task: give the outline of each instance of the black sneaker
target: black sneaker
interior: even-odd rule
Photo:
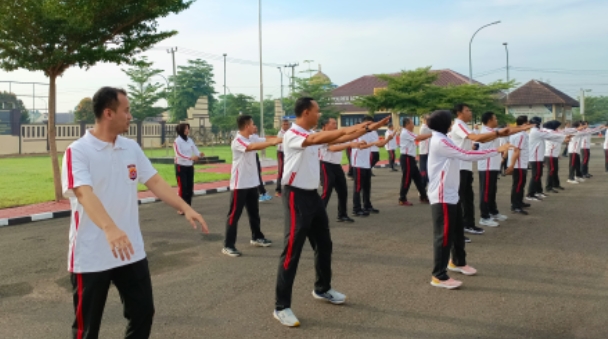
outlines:
[[[393,168],[392,167],[391,171],[396,172],[398,172],[400,170]]]
[[[485,233],[485,230],[481,228],[474,226],[469,226],[464,228],[464,231],[467,233],[479,235],[481,235]]]
[[[251,240],[250,243],[252,246],[261,247],[267,247],[271,246],[272,243],[273,242],[267,239],[261,238],[259,239]]]
[[[224,247],[222,250],[222,253],[232,257],[237,257],[241,256],[241,252],[239,251],[235,248]]]
[[[554,189],[547,189],[547,192],[555,193],[559,193],[560,192]]]
[[[351,223],[355,221],[346,215],[343,216],[341,216],[337,218],[337,222],[349,222]]]
[[[531,207],[531,204],[527,203],[522,203],[522,205],[521,203],[522,207],[527,208]]]
[[[528,215],[528,212],[522,209],[518,208],[514,209],[511,210],[511,211],[516,214],[527,215]]]
[[[370,214],[376,214],[380,213],[380,211],[372,207],[370,208],[365,209],[365,211],[369,213]]]
[[[362,210],[358,210],[360,211],[353,211],[353,216],[360,217],[365,217],[369,216],[369,212]]]
[[[423,204],[430,204],[430,202],[428,198],[420,198],[420,203]]]
[[[587,174],[583,176],[586,178],[591,178],[592,176],[593,175]]]
[[[467,237],[464,237],[465,243],[471,243],[471,239]]]
[[[554,188],[561,190],[565,190],[565,188],[560,186],[558,186]]]

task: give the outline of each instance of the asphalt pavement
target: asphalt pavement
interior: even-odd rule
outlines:
[[[511,176],[499,179],[498,205],[501,212],[509,216],[509,220],[479,236],[471,235],[473,242],[467,245],[468,262],[480,271],[474,277],[452,276],[465,281],[462,289],[450,291],[430,287],[432,263],[432,228],[429,205],[418,205],[414,184],[408,196],[414,207],[397,205],[400,173],[375,168],[371,202],[382,212],[351,224],[336,223],[336,195],[328,207],[334,246],[333,263],[333,288],[347,295],[347,303],[339,306],[319,302],[311,297],[314,279],[313,252],[307,244],[302,256],[294,288],[292,308],[303,324],[298,328],[285,328],[272,317],[276,274],[283,241],[282,202],[277,198],[261,204],[262,231],[275,243],[269,248],[254,248],[249,245],[250,234],[246,212],[241,219],[237,246],[244,254],[239,259],[221,255],[224,226],[229,206],[229,193],[194,198],[193,206],[205,216],[212,234],[206,235],[193,231],[187,222],[162,202],[140,206],[141,222],[153,280],[156,312],[152,338],[424,338],[429,339],[492,338],[608,338],[608,236],[607,213],[608,173],[604,172],[602,150],[594,146],[591,161],[592,179],[580,185],[566,184],[566,158],[560,158],[564,191],[534,203],[528,216],[512,215],[509,210]],[[67,263],[69,219],[63,218],[0,229],[0,338],[69,338],[74,315]],[[111,288],[99,338],[122,338],[126,326],[116,289]],[[478,178],[475,173],[475,192],[478,199]]]

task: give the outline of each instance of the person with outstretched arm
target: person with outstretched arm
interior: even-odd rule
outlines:
[[[293,285],[302,249],[308,238],[315,253],[314,258],[315,263],[316,279],[312,293],[313,298],[335,304],[342,304],[347,299],[345,295],[333,289],[331,285],[332,265],[332,243],[329,228],[329,222],[326,209],[317,190],[320,178],[320,162],[318,158],[319,145],[329,144],[346,135],[372,130],[388,123],[388,118],[375,124],[365,123],[331,131],[321,131],[314,134],[312,130],[316,127],[321,114],[318,103],[311,97],[301,97],[295,103],[296,120],[285,134],[283,140],[285,156],[285,172],[283,178],[283,201],[285,225],[284,249],[280,257],[277,277],[275,307],[273,315],[282,325],[293,327],[301,324],[291,309]]]
[[[419,198],[421,203],[425,204],[429,203],[425,186],[425,184],[416,163],[416,153],[417,149],[415,141],[426,141],[432,137],[432,133],[418,135],[413,132],[414,126],[413,120],[407,117],[403,119],[401,132],[400,135],[400,161],[402,172],[402,177],[398,204],[404,206],[413,206],[413,204],[407,200],[407,193],[413,180],[419,193]]]
[[[338,213],[336,222],[355,222],[347,215],[347,204],[348,196],[347,181],[341,164],[342,158],[342,151],[348,147],[356,149],[363,145],[359,142],[351,141],[358,138],[366,132],[363,128],[357,133],[346,135],[330,144],[322,145],[320,150],[321,170],[321,179],[323,190],[321,197],[326,208],[335,187],[338,198]],[[323,119],[321,126],[323,131],[333,131],[337,129],[337,121],[333,118]]]
[[[394,137],[384,146],[387,151],[389,159],[389,168],[393,171],[398,171],[395,167],[396,153],[395,153],[397,146],[396,140]],[[394,136],[395,132],[392,124],[389,124],[387,128],[388,128],[385,134],[385,138],[388,138],[390,136]]]
[[[448,270],[469,276],[477,273],[476,269],[468,265],[466,258],[462,211],[459,194],[461,161],[477,161],[492,157],[508,149],[511,145],[505,144],[497,149],[489,149],[482,151],[475,151],[458,147],[447,135],[452,123],[452,112],[445,110],[433,112],[428,119],[427,123],[433,134],[430,145],[428,169],[430,181],[428,191],[431,209],[434,239],[433,245],[434,253],[434,265],[432,273],[431,285],[439,288],[454,289],[461,286],[462,282],[449,277]],[[493,132],[498,136],[500,132]]]
[[[272,242],[266,238],[261,231],[259,209],[259,200],[258,189],[260,181],[257,171],[256,155],[258,151],[282,143],[282,138],[276,138],[264,141],[255,141],[251,139],[255,126],[252,116],[248,115],[238,115],[237,124],[239,131],[231,143],[232,157],[230,187],[231,191],[229,209],[226,224],[225,239],[222,253],[231,257],[238,257],[242,254],[235,246],[237,235],[238,223],[244,207],[247,211],[252,237],[249,244],[258,247],[270,247]]]
[[[201,215],[193,210],[160,176],[137,143],[120,135],[127,132],[132,119],[128,97],[124,90],[110,87],[103,87],[95,93],[92,100],[95,122],[94,127],[86,131],[84,136],[71,144],[66,150],[62,168],[62,189],[64,196],[69,197],[72,212],[70,220],[68,268],[73,289],[73,299],[75,318],[72,327],[72,337],[80,339],[98,338],[106,301],[111,284],[116,287],[123,305],[123,314],[128,321],[125,338],[149,338],[155,311],[150,274],[140,227],[138,203],[138,183],[143,184],[160,199],[175,209],[184,212],[185,219],[196,229],[199,222],[203,232],[208,233],[207,225]]]
[[[277,185],[275,191],[275,197],[281,197],[282,190],[281,189],[281,179],[283,174],[284,164],[284,154],[282,146],[282,143],[277,145],[277,165],[278,169],[277,180]],[[291,122],[287,119],[283,119],[281,125],[281,130],[277,133],[277,138],[283,138],[284,134],[291,126]]]

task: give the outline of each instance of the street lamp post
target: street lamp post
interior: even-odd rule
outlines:
[[[581,117],[583,121],[586,121],[585,112],[585,93],[587,92],[591,92],[591,89],[585,89],[581,88],[580,91],[581,95],[580,96],[580,109]]]
[[[281,109],[284,110],[283,101],[283,75],[281,67],[277,67],[281,75],[281,105]]]
[[[471,48],[473,40],[476,34],[481,30],[486,27],[497,24],[501,23],[501,21],[496,21],[489,24],[485,25],[481,27],[475,32],[471,38],[469,45],[469,83],[473,83],[472,67],[472,63]]]
[[[260,77],[260,128],[259,126],[260,135],[262,138],[265,136],[264,127],[264,107],[263,84],[263,68],[262,61],[263,63],[262,52],[262,0],[259,0],[259,51],[260,61],[259,65]],[[267,153],[263,149],[261,153],[263,159]]]
[[[509,43],[505,42],[502,44],[505,46],[506,56],[506,77],[508,83],[510,81],[509,72],[509,57],[508,44]],[[508,99],[510,91],[510,89],[507,89],[507,99]]]
[[[227,102],[226,95],[226,58],[227,54],[225,53],[223,54],[224,60],[224,117],[226,114],[226,100]]]

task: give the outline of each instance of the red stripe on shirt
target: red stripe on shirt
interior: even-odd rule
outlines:
[[[492,149],[480,151],[467,151],[460,148],[450,143],[446,140],[442,138],[442,142],[447,146],[461,153],[469,155],[480,155],[494,153],[497,151],[494,149]]]
[[[294,129],[290,129],[290,131],[299,136],[301,136],[306,138],[310,135],[296,130]]]
[[[74,187],[73,167],[72,164],[72,152],[70,147],[66,151],[66,156],[68,183],[68,189],[73,189]]]
[[[457,124],[460,129],[467,135],[471,134],[460,124]]]

